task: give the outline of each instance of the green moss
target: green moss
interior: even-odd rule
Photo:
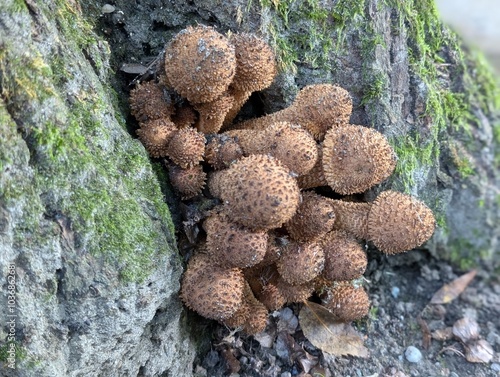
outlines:
[[[15,342],[15,353],[16,363],[23,361],[27,359],[27,353],[25,349],[17,342]],[[9,353],[8,353],[10,345],[10,343],[6,343],[2,345],[0,345],[0,362],[7,363],[9,357]]]
[[[108,55],[106,50],[94,50],[94,56],[90,52],[98,43],[90,24],[82,18],[76,3],[57,0],[55,9],[50,9],[44,4],[40,7],[45,16],[55,18],[60,31],[58,54],[43,56],[34,44],[23,48],[24,54],[18,54],[19,46],[5,45],[0,53],[1,89],[6,103],[0,107],[0,117],[12,136],[28,144],[30,156],[25,156],[34,172],[32,181],[24,182],[20,179],[0,180],[2,187],[0,197],[12,201],[25,199],[22,216],[15,231],[15,237],[19,247],[50,241],[37,240],[37,235],[46,234],[47,229],[39,230],[40,217],[57,211],[71,219],[77,247],[116,267],[121,277],[127,281],[141,281],[156,268],[161,254],[171,253],[175,248],[174,231],[168,208],[164,201],[160,186],[146,153],[138,141],[131,139],[125,129],[125,119],[112,107],[119,103],[116,92],[107,92],[91,72],[78,62],[90,57],[97,75],[96,62],[101,61],[104,67]],[[2,149],[0,156],[0,168],[12,165],[19,158]],[[22,132],[25,142],[21,139],[16,126],[11,117],[23,116]],[[42,122],[30,116],[41,108],[49,109]],[[115,127],[116,119],[123,127]],[[53,237],[57,237],[56,223]],[[12,140],[6,140],[7,145],[12,145]]]
[[[452,242],[448,245],[449,255],[450,261],[454,264],[458,266],[462,270],[468,270],[477,266],[478,264],[478,260],[481,256],[480,253],[476,253],[474,245],[466,239],[459,239]]]
[[[357,17],[363,14],[364,2],[355,0],[341,0],[331,9],[324,7],[319,0],[308,0],[304,1],[284,0],[277,1],[267,0],[260,0],[261,9],[272,13],[271,22],[269,26],[269,30],[271,37],[271,43],[276,51],[278,63],[281,70],[295,73],[297,69],[297,64],[304,64],[313,68],[329,69],[334,63],[330,53],[335,49],[339,49],[345,41],[345,30],[348,23],[361,18]]]

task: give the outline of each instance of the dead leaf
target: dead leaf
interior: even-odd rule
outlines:
[[[339,322],[334,315],[321,305],[311,302],[306,302],[302,308],[299,315],[299,322],[306,338],[316,347],[327,353],[337,356],[350,355],[365,358],[369,356],[368,348],[364,347],[362,336],[348,323]]]
[[[455,299],[461,294],[474,278],[477,272],[476,270],[473,270],[459,277],[450,283],[445,285],[435,293],[430,302],[432,304],[447,304]]]
[[[149,68],[141,64],[135,63],[124,63],[120,68],[120,70],[126,73],[130,74],[134,74],[141,75],[147,72],[148,69]]]
[[[470,344],[466,345],[466,357],[467,361],[474,363],[488,363],[493,359],[494,351],[490,344],[484,339],[480,339]]]

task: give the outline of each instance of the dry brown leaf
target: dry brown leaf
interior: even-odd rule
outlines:
[[[461,294],[474,278],[477,272],[476,270],[473,270],[459,277],[450,283],[445,285],[435,293],[430,302],[432,304],[447,304],[455,299]]]
[[[365,358],[369,356],[368,348],[364,347],[362,336],[348,323],[339,322],[334,315],[321,305],[311,302],[306,302],[302,308],[299,315],[299,321],[305,337],[316,347],[327,353],[337,356],[350,355]]]

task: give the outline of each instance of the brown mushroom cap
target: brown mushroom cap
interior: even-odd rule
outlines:
[[[268,311],[264,305],[256,299],[250,287],[247,282],[245,282],[244,293],[244,300],[243,304],[238,311],[229,318],[223,321],[226,326],[233,327],[242,327],[244,332],[249,335],[254,335],[265,330],[267,323]]]
[[[410,250],[421,245],[431,237],[435,228],[435,219],[431,210],[422,202],[408,195],[393,191],[384,191],[376,198],[371,207],[368,217],[368,239],[372,241],[377,248],[387,254],[394,254]]]
[[[205,149],[205,161],[211,165],[215,170],[219,170],[229,168],[230,164],[243,156],[243,151],[235,138],[222,134],[217,134],[210,137]]]
[[[323,302],[324,306],[341,320],[347,322],[353,321],[361,318],[367,315],[369,311],[370,304],[368,295],[362,287],[357,288],[348,282],[335,284],[335,286],[330,288],[327,298]]]
[[[370,128],[353,125],[342,125],[344,126],[329,129],[326,134],[323,146],[322,163],[324,176],[330,187],[336,192],[345,195],[363,192],[386,179],[391,175],[396,165],[395,153],[387,140],[380,132]]]
[[[252,231],[238,224],[231,222],[224,213],[214,213],[205,220],[204,227],[207,233],[206,248],[208,253],[214,258],[214,262],[222,266],[231,267],[247,268],[257,264],[262,260],[267,250],[268,234],[263,231]]]
[[[325,178],[323,173],[322,156],[322,144],[318,148],[318,158],[314,166],[305,174],[297,177],[297,181],[300,189],[302,190],[324,186],[329,186]]]
[[[283,248],[283,252],[281,257],[276,263],[280,276],[288,283],[294,285],[304,284],[312,280],[322,272],[324,265],[324,254],[323,250],[318,243],[314,242],[303,243],[291,242]]]
[[[279,227],[293,216],[299,203],[300,193],[296,181],[290,174],[289,170],[273,157],[264,155],[250,155],[239,160],[233,164],[226,171],[219,171],[217,176],[219,182],[216,189],[220,190],[220,197],[229,208],[228,215],[232,220],[252,229],[269,229]]]
[[[167,147],[168,153],[168,157],[176,164],[183,168],[191,167],[202,161],[205,149],[205,136],[192,128],[182,128],[175,132],[170,139]]]
[[[199,25],[195,27],[188,27],[177,34],[166,47],[165,56],[165,71],[169,82],[180,95],[186,98],[192,103],[203,103],[213,101],[226,91],[236,72],[236,61],[234,48],[225,37],[210,27]]]
[[[317,144],[308,131],[297,125],[287,122],[278,122],[270,124],[265,130],[234,130],[224,133],[227,135],[236,138],[243,151],[246,156],[253,154],[268,154],[278,159],[292,171],[295,175],[303,175],[310,171],[316,163],[318,156],[318,148]]]
[[[269,124],[281,121],[286,121],[300,125],[312,134],[315,139],[319,141],[323,140],[324,136],[328,129],[337,127],[348,123],[352,109],[352,101],[348,92],[341,87],[329,84],[317,84],[307,86],[300,90],[292,105],[287,108],[272,114],[262,117],[249,120],[235,126],[236,128],[259,129],[265,129]]]
[[[174,125],[170,120],[163,118],[160,119],[152,120],[141,124],[141,127],[136,132],[141,142],[148,152],[150,156],[155,158],[160,157],[166,157],[168,149],[167,147],[170,140],[178,129]]]
[[[153,81],[149,81],[140,84],[130,92],[130,96],[129,100],[130,104],[131,114],[135,117],[138,122],[145,122],[163,118],[168,119],[175,111],[174,106],[169,95],[164,91],[162,86]]]
[[[240,91],[251,92],[262,90],[268,87],[273,81],[277,71],[274,53],[268,44],[262,39],[253,34],[242,33],[240,34],[233,34],[230,39],[230,43],[235,47],[236,63],[236,73],[231,84],[232,87]]]
[[[325,266],[322,275],[327,279],[331,281],[346,281],[355,279],[361,277],[365,271],[367,266],[367,257],[365,252],[359,243],[345,232],[333,231],[327,234],[321,241],[321,245],[325,255]]]
[[[308,282],[306,283],[293,285],[284,280],[280,275],[275,283],[278,290],[285,299],[287,304],[294,303],[302,302],[308,299],[312,294],[314,290],[314,281]]]
[[[240,308],[243,303],[243,292],[245,283],[242,271],[236,268],[230,269],[223,269],[212,264],[209,255],[199,253],[192,257],[188,264],[187,269],[183,276],[180,295],[183,302],[190,308],[206,318],[213,319],[221,321],[230,317]]]
[[[284,226],[292,238],[297,241],[311,241],[319,238],[332,230],[335,222],[335,214],[331,202],[327,199],[313,192],[302,192],[302,201],[299,205],[295,214]]]
[[[197,115],[195,111],[191,105],[185,103],[177,108],[174,115],[171,118],[174,123],[179,129],[193,126],[197,119]]]
[[[169,180],[173,187],[180,193],[182,200],[190,199],[201,193],[206,181],[206,175],[201,165],[197,165],[184,169],[176,165],[169,165]]]

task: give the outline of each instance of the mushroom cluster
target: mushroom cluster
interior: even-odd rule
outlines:
[[[217,205],[209,210],[203,222],[204,234],[183,276],[180,295],[186,305],[200,314],[231,327],[240,327],[250,335],[264,330],[269,312],[290,303],[305,301],[314,294],[341,321],[351,321],[365,316],[369,309],[369,298],[360,281],[367,265],[367,256],[361,242],[368,241],[385,254],[400,253],[418,247],[432,236],[435,225],[433,214],[427,206],[413,197],[395,191],[384,191],[372,202],[355,201],[353,194],[360,194],[387,179],[396,167],[396,156],[386,138],[374,129],[349,123],[352,107],[350,94],[339,86],[328,84],[311,85],[301,89],[292,105],[275,113],[238,123],[234,121],[240,109],[253,92],[268,88],[277,73],[273,50],[260,38],[251,34],[222,35],[213,28],[199,25],[182,30],[166,46],[165,59],[157,80],[141,83],[130,94],[131,111],[139,123],[138,136],[152,158],[165,157],[171,183],[183,200],[195,200],[204,196],[216,199]],[[329,185],[336,199],[318,194],[315,188]]]

